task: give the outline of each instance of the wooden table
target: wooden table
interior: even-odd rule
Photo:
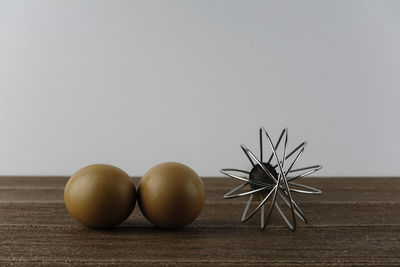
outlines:
[[[131,217],[114,230],[108,231],[96,231],[87,229],[74,221],[66,211],[63,201],[63,191],[67,178],[59,177],[0,177],[0,266],[9,265],[21,265],[25,266],[42,265],[54,266],[63,265],[125,265],[136,264],[141,266],[161,264],[166,265],[238,265],[319,265],[323,264],[340,265],[400,265],[400,178],[303,178],[302,183],[315,186],[323,191],[322,196],[310,196],[296,195],[295,198],[309,220],[309,224],[298,223],[296,232],[289,231],[275,210],[267,230],[259,231],[259,215],[244,224],[239,221],[247,199],[238,199],[224,200],[222,195],[239,183],[231,179],[204,179],[207,197],[206,204],[203,211],[197,220],[182,231],[164,231],[156,229],[149,225],[136,207]]]

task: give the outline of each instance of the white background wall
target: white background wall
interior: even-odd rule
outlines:
[[[0,175],[69,175],[86,164],[101,162],[117,165],[132,175],[141,175],[154,164],[165,161],[179,161],[189,165],[201,175],[218,175],[218,169],[225,167],[249,168],[249,164],[239,146],[242,142],[258,152],[258,127],[264,125],[276,139],[283,126],[289,127],[289,143],[292,148],[305,139],[309,144],[300,165],[320,163],[325,167],[318,175],[400,175],[399,151],[400,145],[400,1],[100,1],[0,1]]]

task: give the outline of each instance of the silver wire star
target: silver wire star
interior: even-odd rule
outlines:
[[[261,209],[261,229],[263,230],[269,222],[274,206],[290,229],[294,231],[296,228],[296,216],[306,224],[307,220],[299,207],[292,198],[291,192],[316,195],[322,193],[319,189],[293,182],[294,180],[311,174],[321,169],[322,165],[318,165],[294,169],[292,169],[303,153],[307,142],[303,142],[287,155],[288,129],[283,130],[277,142],[274,146],[270,137],[264,127],[259,128],[260,156],[259,160],[245,145],[240,145],[243,151],[253,166],[250,172],[237,169],[220,169],[221,173],[230,177],[245,182],[224,195],[225,199],[240,197],[250,195],[242,216],[241,221],[244,222],[251,218],[257,211]],[[267,162],[263,162],[263,133],[266,137],[272,152]],[[290,208],[291,214],[291,220],[288,219],[278,204],[277,200],[278,196]],[[260,202],[256,208],[248,215],[248,211],[251,203],[255,195],[260,196]],[[284,140],[283,155],[280,161],[277,152],[281,140],[285,136]],[[299,151],[289,167],[284,172],[285,161],[297,152]],[[264,218],[264,204],[272,197],[266,221]],[[243,193],[233,194],[249,184],[251,190]],[[306,172],[292,177],[288,177],[289,174],[297,173],[302,171]],[[234,173],[246,174],[248,178],[240,176]],[[274,157],[277,163],[274,165],[270,162]],[[292,189],[290,186],[297,187]]]

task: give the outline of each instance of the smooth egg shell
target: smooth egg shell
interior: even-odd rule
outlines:
[[[181,228],[191,223],[200,213],[203,207],[205,199],[204,185],[199,176],[189,167],[179,163],[173,162],[167,162],[152,167],[143,177],[140,181],[138,189],[138,200],[140,208],[144,216],[153,224],[161,228],[170,229],[176,229]]]
[[[129,217],[135,206],[136,200],[136,190],[132,181],[126,172],[114,166],[103,164],[95,164],[83,168],[76,172],[67,182],[64,193],[64,201],[67,209],[73,218],[85,225],[91,228],[100,229],[105,229],[114,227]]]

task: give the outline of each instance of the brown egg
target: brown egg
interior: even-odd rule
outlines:
[[[167,162],[155,166],[148,170],[141,180],[138,189],[138,200],[140,208],[144,216],[153,224],[161,228],[170,229],[174,229],[183,228],[197,218],[203,207],[205,199],[204,185],[199,176],[190,168],[182,164],[173,162]]]
[[[135,206],[136,200],[136,190],[134,185],[128,174],[119,168],[109,165],[99,164],[90,165],[79,170],[69,179],[66,185],[64,193],[64,199],[66,207],[71,216],[81,223],[91,228],[100,229],[105,229],[114,227],[129,217]]]

